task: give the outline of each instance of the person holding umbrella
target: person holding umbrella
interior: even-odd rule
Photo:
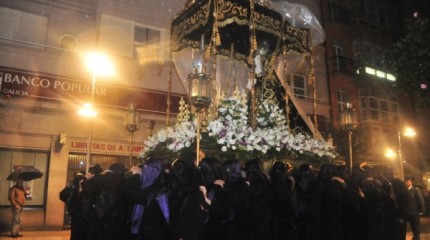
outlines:
[[[42,177],[43,173],[39,170],[31,166],[22,166],[17,168],[12,172],[10,174],[7,178],[7,180],[15,182],[15,185],[10,188],[9,193],[9,201],[10,201],[13,213],[11,233],[12,238],[22,237],[23,235],[20,234],[19,231],[21,220],[20,216],[24,206],[26,197],[26,192],[24,189],[24,181],[30,181]]]
[[[10,188],[9,195],[9,200],[11,204],[13,215],[12,221],[11,236],[13,238],[21,237],[24,236],[20,234],[19,231],[21,220],[20,216],[24,206],[25,202],[25,191],[23,185],[24,180],[21,178],[17,178],[15,181],[15,185]]]

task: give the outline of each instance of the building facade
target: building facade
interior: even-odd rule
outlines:
[[[407,95],[396,89],[396,74],[394,70],[394,56],[392,50],[393,44],[400,39],[403,33],[404,20],[418,8],[409,1],[373,1],[353,0],[349,1],[323,0],[321,6],[323,25],[326,32],[327,68],[330,90],[330,97],[335,138],[335,142],[344,156],[349,157],[348,148],[342,142],[346,133],[342,129],[340,115],[345,109],[347,103],[351,103],[356,110],[360,124],[353,132],[353,162],[358,163],[367,162],[371,165],[385,166],[391,168],[396,176],[400,176],[401,169],[404,168],[405,175],[412,175],[420,180],[420,171],[425,165],[426,148],[418,145],[426,141],[426,125],[419,124],[418,117],[419,113],[412,94]],[[412,127],[418,133],[414,139],[409,139],[403,135],[404,127]],[[396,153],[394,158],[387,158],[386,154],[389,147]]]
[[[6,0],[0,2],[0,87],[1,91],[0,116],[0,231],[7,231],[11,214],[7,197],[8,190],[13,182],[7,180],[8,173],[21,166],[34,166],[44,173],[42,178],[27,182],[26,188],[31,193],[22,217],[24,227],[61,227],[67,224],[64,205],[59,199],[58,194],[64,188],[75,171],[85,170],[89,165],[98,163],[106,170],[112,162],[121,162],[128,166],[137,156],[144,146],[143,141],[153,132],[173,122],[180,98],[186,95],[186,91],[169,57],[169,43],[170,21],[185,7],[185,1],[81,0],[74,1],[58,0],[31,1],[27,0]],[[320,132],[327,133],[330,120],[329,94],[325,66],[325,45],[319,45],[314,48],[313,54],[316,85],[309,80],[311,69],[307,63],[293,75],[290,85],[300,103],[300,108],[309,117],[318,115]],[[84,62],[85,55],[94,50],[105,52],[113,63],[114,75],[104,76],[86,69]],[[135,121],[140,128],[134,132],[126,131],[124,115],[129,109],[130,103],[134,103],[140,118]],[[86,102],[91,102],[98,114],[90,119],[82,116],[77,113]],[[307,6],[320,18],[319,5],[312,1],[299,1]]]

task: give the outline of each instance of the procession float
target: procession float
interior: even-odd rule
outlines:
[[[302,160],[313,162],[329,162],[336,158],[337,154],[331,142],[324,139],[309,116],[302,110],[288,83],[287,77],[298,67],[306,62],[314,47],[324,41],[324,32],[313,14],[305,6],[278,1],[231,0],[200,0],[191,2],[171,22],[171,59],[187,93],[187,97],[181,100],[175,124],[159,131],[145,141],[145,148],[139,155],[144,158],[156,154],[161,154],[174,159],[186,152],[194,152],[197,163],[202,154],[216,157],[221,160],[236,158],[242,161],[254,159],[287,161]],[[171,110],[167,110],[168,123]],[[312,71],[310,77],[315,82]]]

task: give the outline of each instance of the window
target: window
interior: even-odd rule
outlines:
[[[398,101],[396,97],[391,97],[390,100],[389,104],[390,104],[389,110],[390,112],[390,116],[391,122],[395,124],[399,124],[399,114]]]
[[[389,113],[389,105],[387,100],[385,99],[380,99],[379,103],[380,109],[380,117],[382,122],[390,122]]]
[[[361,45],[359,41],[355,40],[353,43],[353,48],[354,60],[356,61],[360,61],[361,63]]]
[[[367,99],[364,97],[360,97],[360,119],[363,120],[361,121],[368,120],[367,107]]]
[[[135,24],[135,22],[111,16],[102,15],[100,24],[99,45],[103,48],[117,54],[130,57],[138,57],[139,62],[156,60],[158,61],[160,53],[160,44],[162,36],[162,32],[157,29],[145,26]]]
[[[16,150],[0,149],[0,175],[5,176],[3,181],[0,182],[0,206],[5,205],[9,206],[10,204],[8,200],[8,191],[11,186],[13,182],[9,181],[6,181],[7,176],[12,172],[14,168],[21,166],[32,166],[38,169],[44,173],[48,172],[47,171],[48,161],[48,152],[36,151],[24,151]],[[26,206],[43,206],[45,202],[46,188],[46,173],[40,178],[35,180],[29,181],[24,182],[24,188],[30,192],[30,196],[26,200]]]
[[[347,105],[345,104],[349,102],[349,97],[347,92],[341,90],[337,90],[337,101],[338,109],[339,113],[343,111]]]
[[[298,98],[306,98],[306,78],[304,77],[306,76],[293,74],[293,79],[292,84],[293,82],[294,95]]]
[[[380,67],[384,66],[383,65],[383,57],[384,57],[382,49],[377,47],[374,47],[373,50],[373,60],[375,64],[375,66]]]
[[[362,60],[367,63],[372,63],[373,61],[372,48],[371,44],[367,43],[363,43],[362,46],[362,52],[363,58]]]
[[[377,19],[379,23],[380,21],[380,23],[385,25],[387,24],[386,17],[385,9],[381,7],[378,7],[378,17]]]
[[[397,124],[399,123],[399,117],[398,102],[397,97],[393,96],[388,96],[388,94],[377,92],[372,89],[359,89],[360,99],[360,116],[363,121],[366,120],[380,121],[388,123]]]
[[[385,51],[384,54],[384,60],[383,58],[384,63],[383,66],[387,68],[391,68],[393,64],[393,60],[391,52],[387,51]]]
[[[99,44],[100,48],[106,51],[124,56],[133,57],[133,43],[134,39],[133,35],[134,29],[134,22],[127,20],[111,16],[102,15],[100,21],[99,40]]]
[[[358,6],[359,14],[362,15],[366,15],[366,7],[365,0],[358,0]]]
[[[376,20],[378,16],[378,11],[376,3],[372,1],[366,1],[367,7],[367,17],[369,17],[371,19]]]
[[[378,99],[374,97],[369,97],[369,103],[370,119],[373,120],[379,120],[379,114]]]
[[[42,48],[43,44],[45,44],[45,39],[47,31],[48,18],[46,17],[24,12],[7,8],[0,7],[0,41],[10,42],[11,43],[38,48]]]
[[[161,31],[142,26],[135,26],[134,33],[134,42],[137,56],[141,62],[144,61],[158,61],[159,59],[160,51]]]
[[[330,2],[330,12],[331,18],[336,19],[337,19],[336,16],[337,15],[336,12],[336,6],[338,5],[337,0],[332,0],[328,1]]]
[[[344,70],[346,67],[343,57],[343,47],[336,43],[333,44],[333,49],[335,56],[335,64],[336,64],[335,68],[338,70]]]

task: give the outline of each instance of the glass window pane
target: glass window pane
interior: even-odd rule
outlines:
[[[26,200],[26,206],[43,206],[45,201],[46,189],[47,170],[49,153],[47,152],[32,151],[12,150],[0,149],[0,173],[2,179],[6,179],[13,170],[19,167],[24,166],[31,166],[36,168],[40,170],[44,175],[40,178],[30,181],[24,181],[24,188],[29,191],[29,196]],[[0,196],[0,206],[10,205],[8,198],[8,192],[13,183],[12,181],[1,181]]]
[[[294,93],[296,97],[301,98],[305,98],[306,96],[306,92],[305,83],[306,85],[305,77],[300,75],[293,75],[293,81]]]
[[[11,171],[12,163],[12,155],[13,157],[12,151],[2,150],[0,150],[0,174],[2,181],[0,181],[0,205],[8,205],[10,204],[8,200],[8,191],[10,187],[11,182],[6,180]]]

